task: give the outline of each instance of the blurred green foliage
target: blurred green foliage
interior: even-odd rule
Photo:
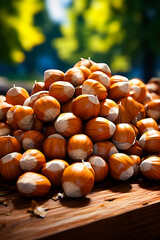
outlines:
[[[44,42],[45,38],[41,31],[42,30],[34,25],[34,17],[38,12],[42,10],[44,4],[42,0],[1,0],[0,3],[0,61],[7,62],[16,63],[20,63],[24,61],[25,57],[25,51],[31,51],[33,47]]]
[[[50,60],[50,66],[54,65],[54,67],[65,68],[72,66],[75,62],[79,61],[81,57],[86,58],[91,57],[94,61],[107,63],[112,70],[112,74],[117,73],[129,72],[133,68],[133,64],[143,69],[143,73],[146,81],[153,76],[156,61],[156,57],[160,54],[160,46],[159,42],[160,32],[160,0],[78,0],[71,0],[71,3],[67,9],[68,17],[68,21],[60,23],[52,22],[48,15],[44,0],[0,0],[0,62],[15,63],[22,63],[15,66],[21,66],[24,72],[35,72],[39,69],[43,71],[47,68],[47,64]],[[51,50],[51,42],[53,47]]]
[[[68,9],[68,14],[69,20],[67,23],[63,23],[60,28],[61,29],[62,37],[53,40],[53,45],[57,50],[60,58],[64,60],[67,63],[74,64],[80,57],[87,58],[90,56],[93,60],[98,62],[101,61],[108,63],[113,72],[124,72],[129,71],[133,62],[138,64],[142,60],[144,63],[146,69],[150,68],[150,76],[154,66],[155,58],[158,53],[160,53],[160,45],[159,43],[160,29],[159,25],[160,21],[160,1],[158,0],[110,0],[80,0],[82,1],[72,0],[72,4]]]

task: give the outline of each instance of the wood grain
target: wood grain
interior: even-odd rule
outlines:
[[[112,180],[108,177],[102,184],[98,184],[94,187],[93,191],[84,198],[77,199],[65,198],[55,201],[51,197],[56,194],[57,190],[53,190],[51,194],[45,198],[41,199],[35,199],[39,204],[43,204],[48,209],[45,218],[39,218],[28,212],[31,204],[31,199],[26,199],[19,195],[16,190],[9,191],[8,196],[0,196],[0,201],[6,197],[9,201],[8,206],[0,205],[0,240],[41,239],[47,240],[50,239],[62,239],[66,240],[73,239],[87,239],[91,237],[93,239],[120,239],[124,238],[131,239],[159,239],[160,233],[160,182],[149,181],[139,177],[130,179],[129,181],[121,182]],[[5,184],[1,179],[1,188],[5,186]]]

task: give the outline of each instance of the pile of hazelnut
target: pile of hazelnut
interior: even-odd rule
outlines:
[[[160,78],[153,78],[145,85],[142,80],[136,78],[129,80],[125,77],[120,75],[111,75],[111,71],[109,67],[106,63],[98,63],[94,62],[90,59],[82,59],[66,72],[54,69],[49,69],[44,72],[44,82],[35,82],[30,95],[23,87],[14,86],[8,90],[5,96],[0,95],[0,175],[9,182],[15,182],[18,190],[23,195],[29,197],[38,197],[46,195],[50,191],[51,187],[55,188],[60,187],[68,197],[79,197],[86,196],[92,189],[96,182],[100,182],[105,180],[108,174],[114,179],[124,181],[136,175],[140,172],[144,177],[155,180],[160,180]]]

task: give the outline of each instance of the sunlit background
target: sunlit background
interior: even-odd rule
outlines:
[[[152,77],[160,77],[160,1],[156,0],[152,1],[148,0],[83,0],[7,0],[0,0],[0,86],[9,83],[18,82],[30,85],[36,80],[43,81],[43,74],[46,69],[55,68],[64,71],[73,66],[81,57],[86,58],[90,57],[94,61],[107,63],[110,67],[113,74],[122,74],[130,79],[136,77],[142,79],[145,83]]]

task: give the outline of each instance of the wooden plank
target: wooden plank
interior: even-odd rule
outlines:
[[[27,211],[29,208],[31,203],[31,199],[26,199],[20,196],[17,192],[9,194],[10,201],[7,207],[0,204],[0,238],[5,240],[36,239],[42,238],[48,240],[52,235],[52,239],[87,239],[92,236],[92,239],[97,239],[97,233],[100,239],[122,239],[116,237],[129,237],[129,239],[137,239],[137,235],[144,239],[159,239],[158,237],[160,233],[160,182],[149,181],[138,177],[125,182],[114,181],[108,178],[102,184],[98,184],[94,187],[93,191],[84,198],[77,199],[65,198],[54,202],[51,196],[57,192],[53,190],[52,194],[46,198],[42,199],[35,199],[40,204],[44,204],[48,210],[45,218],[37,218]],[[0,200],[5,197],[1,196]]]

